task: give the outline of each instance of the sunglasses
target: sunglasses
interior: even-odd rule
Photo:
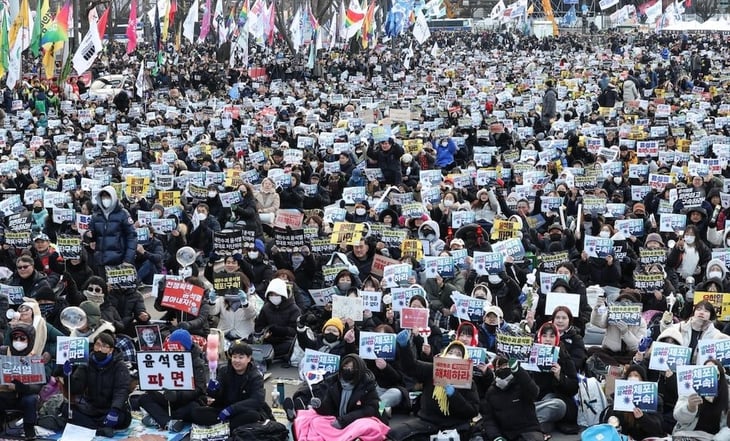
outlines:
[[[100,287],[96,286],[90,286],[86,288],[89,289],[87,290],[97,293],[102,293],[103,291],[104,290]]]
[[[24,270],[32,267],[32,265],[23,265],[21,266],[17,266],[17,269],[20,270]]]

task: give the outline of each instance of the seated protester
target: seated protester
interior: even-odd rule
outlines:
[[[718,318],[713,304],[706,300],[702,300],[694,306],[692,316],[686,320],[676,324],[672,324],[673,315],[668,310],[664,313],[659,327],[663,333],[667,328],[674,327],[678,329],[683,341],[684,345],[693,349],[692,360],[695,360],[697,353],[697,343],[701,340],[711,340],[726,339],[730,338],[729,336],[724,334],[714,327],[714,321]]]
[[[115,334],[115,328],[111,323],[101,318],[101,312],[98,304],[92,301],[84,301],[78,306],[85,312],[87,319],[86,324],[83,328],[75,329],[70,331],[70,336],[75,337],[86,337],[91,344],[100,333],[108,333],[114,335],[115,339],[115,347],[123,360],[130,366],[137,365],[135,344],[131,337],[121,333]]]
[[[53,288],[44,273],[35,269],[35,263],[33,258],[28,255],[22,255],[15,261],[15,271],[11,279],[9,280],[8,285],[15,286],[22,286],[25,298],[35,298],[36,294],[42,287]]]
[[[97,430],[97,436],[112,437],[115,430],[126,429],[131,423],[132,418],[128,403],[131,383],[130,373],[120,354],[115,351],[115,343],[114,338],[111,334],[104,332],[96,336],[94,340],[88,364],[73,366],[69,360],[63,366],[64,375],[70,378],[71,395],[75,397],[71,404],[73,416],[69,419],[70,423]],[[64,417],[67,417],[67,407],[63,406]]]
[[[418,361],[414,358],[410,330],[402,330],[397,337],[397,357],[404,371],[411,374],[415,380],[423,384],[423,391],[420,401],[420,408],[416,416],[393,423],[387,437],[394,441],[402,441],[417,435],[426,435],[435,434],[442,430],[455,429],[461,432],[461,436],[465,437],[470,429],[470,421],[479,413],[478,394],[475,383],[468,389],[456,389],[452,385],[436,386],[433,381],[433,363]],[[468,359],[468,354],[466,348],[460,341],[452,341],[439,356],[448,358]]]
[[[662,416],[660,412],[663,407],[661,394],[660,393],[658,405],[659,412],[653,412],[643,411],[637,407],[634,407],[633,411],[618,411],[613,409],[613,405],[609,403],[607,410],[601,417],[602,423],[608,423],[610,417],[617,417],[622,435],[629,435],[631,439],[640,440],[652,437],[662,437],[666,434],[662,427]],[[627,368],[624,374],[624,379],[630,381],[649,381],[646,370],[643,366],[634,364]],[[613,393],[610,393],[610,400],[613,401]]]
[[[160,327],[163,339],[177,329],[184,329],[188,331],[192,334],[207,338],[209,331],[209,325],[208,321],[210,306],[206,293],[203,297],[198,314],[187,313],[176,309],[162,306],[161,302],[163,297],[162,295],[158,295],[154,305],[155,309],[164,313],[161,319],[167,323]],[[187,277],[186,282],[201,288],[205,290],[205,286],[199,277]],[[160,285],[164,287],[164,278]]]
[[[226,339],[230,341],[234,341],[240,339],[248,339],[254,332],[255,327],[256,309],[250,302],[247,294],[248,286],[244,281],[245,275],[238,273],[241,277],[241,289],[218,296],[215,291],[211,291],[208,300],[211,304],[210,313],[210,317],[219,317],[217,328],[223,332]]]
[[[649,370],[647,375],[648,381],[657,382],[659,395],[662,399],[663,407],[658,410],[662,416],[662,427],[664,433],[671,433],[676,423],[673,415],[674,409],[678,397],[677,380],[677,375],[670,369],[664,372]],[[656,341],[673,345],[684,346],[682,336],[679,332],[678,327],[670,326],[658,336]],[[633,364],[641,365],[645,369],[649,368],[651,350],[649,345],[651,340],[645,340],[640,346],[632,361]]]
[[[443,346],[442,329],[429,318],[429,329],[418,329],[418,333],[413,333],[412,337],[417,359],[423,361],[431,361],[434,355],[440,353]],[[419,308],[428,309],[429,305],[424,296],[420,295],[414,295],[409,301],[408,307],[413,308]],[[395,320],[395,329],[400,333],[399,319]]]
[[[504,319],[510,323],[518,323],[522,318],[522,309],[519,298],[521,293],[520,287],[512,277],[508,276],[506,272],[498,274],[490,274],[487,278],[487,285],[493,297],[493,304],[498,305],[504,313]]]
[[[142,283],[148,285],[152,284],[154,274],[159,274],[162,270],[165,252],[161,241],[157,238],[153,228],[148,225],[149,237],[146,241],[138,241],[136,248],[136,252],[134,264],[137,271],[138,280]]]
[[[441,305],[440,310],[434,310],[434,316],[438,318],[438,323],[441,328],[448,329],[452,311],[451,309],[454,303],[451,297],[453,292],[461,292],[464,290],[463,285],[464,279],[459,271],[456,277],[443,278],[439,275],[432,279],[428,279],[423,283],[423,287],[428,295],[428,299],[433,310],[435,305]],[[461,287],[457,286],[461,283]]]
[[[657,290],[650,292],[644,291],[640,292],[642,300],[642,310],[645,311],[653,310],[658,311],[663,311],[667,310],[667,303],[666,296],[677,291],[668,278],[663,266],[657,262],[646,267],[646,274],[663,274],[665,280],[663,289],[661,291]]]
[[[165,390],[161,392],[153,391],[146,392],[140,397],[139,406],[149,414],[142,419],[142,424],[148,427],[155,427],[164,428],[174,433],[181,432],[186,422],[192,422],[193,413],[206,403],[206,386],[208,379],[208,367],[205,361],[205,356],[197,345],[193,342],[191,334],[187,330],[178,329],[171,334],[164,346],[165,351],[183,351],[190,352],[193,364],[194,390]]]
[[[192,423],[203,425],[213,425],[219,422],[229,422],[231,431],[240,426],[251,423],[273,418],[271,410],[265,401],[264,381],[262,375],[253,363],[252,348],[246,342],[238,341],[232,344],[227,352],[228,362],[217,369],[216,380],[209,380],[207,388],[208,396],[214,399],[213,403],[196,409],[192,416]]]
[[[537,418],[535,402],[538,396],[539,389],[527,371],[521,368],[517,360],[509,361],[502,356],[497,356],[494,361],[495,373],[495,381],[489,388],[480,402],[480,413],[483,418],[478,427],[478,433],[472,437],[471,441],[497,440],[502,441],[543,441],[544,437]]]
[[[115,328],[120,330],[125,329],[125,326],[120,315],[118,310],[108,300],[108,285],[101,277],[93,276],[88,279],[83,290],[83,296],[89,301],[98,304],[101,311],[101,318],[105,321],[111,323]]]
[[[290,295],[286,282],[280,278],[274,278],[269,283],[265,293],[265,303],[255,321],[255,332],[263,334],[263,342],[273,346],[275,357],[288,360],[297,334],[297,320],[301,314],[299,309]]]
[[[480,398],[483,397],[487,390],[494,380],[494,375],[487,363],[475,363],[473,367],[473,380],[477,386],[477,388]],[[479,342],[479,333],[475,325],[471,322],[467,321],[463,321],[458,327],[456,331],[456,339],[468,347],[480,347]]]
[[[695,393],[689,396],[680,396],[674,408],[674,417],[677,423],[672,433],[673,437],[687,436],[696,439],[726,440],[730,434],[728,416],[729,398],[728,385],[724,367],[716,360],[707,360],[704,366],[715,365],[718,371],[718,391],[716,396],[703,397]]]
[[[602,343],[601,348],[592,348],[591,353],[599,353],[600,358],[605,362],[614,365],[628,363],[635,353],[642,338],[646,336],[647,325],[642,316],[640,325],[630,326],[622,321],[620,322],[609,324],[608,319],[610,306],[605,305],[605,297],[599,297],[591,315],[591,324],[599,328],[606,330]],[[620,305],[625,304],[640,303],[638,297],[631,293],[621,293],[613,304]]]
[[[590,257],[583,247],[584,241],[580,239],[577,243],[578,248],[582,250],[579,262],[577,266],[577,273],[581,280],[587,285],[595,285],[616,287],[620,287],[621,273],[620,262],[616,261],[613,256],[609,255],[604,258]],[[598,236],[604,238],[610,238],[614,235],[612,225],[605,224],[601,226]]]
[[[724,262],[719,259],[713,259],[708,262],[706,269],[705,276],[706,281],[713,278],[720,280],[722,285],[719,292],[730,292],[730,282],[727,277],[727,270],[725,266]]]
[[[26,439],[36,439],[35,426],[38,416],[38,403],[41,384],[26,384],[14,379],[11,384],[0,385],[0,427],[5,427],[7,411],[18,409],[23,412],[23,428]],[[35,329],[30,324],[18,323],[10,331],[11,340],[5,355],[16,356],[26,356],[31,355],[35,339]]]
[[[294,285],[295,291],[302,291],[301,294],[296,294],[297,297],[304,296],[303,299],[297,302],[300,307],[305,307],[302,311],[309,308],[313,303],[306,291],[312,288],[312,275],[317,272],[316,261],[308,246],[303,246],[290,253],[286,253],[282,252],[275,247],[272,250],[271,256],[275,265],[278,269],[274,276],[278,276],[283,270],[291,273],[292,278],[287,273],[287,277]]]
[[[300,311],[306,311],[310,309],[314,303],[310,295],[298,286],[296,282],[296,277],[293,272],[287,269],[278,269],[274,274],[273,278],[279,278],[285,281],[297,305],[300,309]],[[314,271],[307,273],[310,274],[314,274]]]
[[[317,351],[335,354],[343,356],[350,352],[356,350],[356,348],[347,346],[344,339],[345,333],[345,325],[341,319],[337,318],[332,318],[327,320],[322,328],[322,334],[315,336],[311,329],[306,327],[297,319],[297,341],[302,349],[312,349]],[[348,343],[352,344],[354,341],[354,330],[350,329],[353,333],[351,337],[353,340]]]
[[[63,329],[63,326],[60,321],[60,313],[65,307],[69,306],[65,298],[59,298],[52,289],[43,287],[39,290],[35,298],[38,303],[41,315],[46,321],[49,324],[58,329]]]
[[[32,325],[35,331],[35,336],[32,349],[30,354],[43,356],[44,362],[47,366],[48,371],[52,366],[49,364],[55,359],[57,342],[57,338],[63,336],[64,334],[46,321],[41,314],[39,305],[34,299],[26,299],[18,308],[9,324],[10,326],[4,337],[5,344],[9,346],[10,340],[10,329],[20,324]]]
[[[567,434],[576,434],[580,431],[576,423],[577,417],[577,407],[573,398],[578,392],[577,371],[570,355],[560,341],[560,337],[556,328],[551,322],[547,322],[538,330],[535,342],[560,347],[558,362],[554,364],[549,372],[530,373],[539,389],[536,405],[537,417],[543,432],[549,435],[553,428],[553,424],[557,423],[558,430]]]
[[[479,336],[478,340],[481,346],[492,352],[497,352],[497,334],[502,333],[509,333],[510,329],[509,324],[504,320],[502,310],[497,306],[493,305],[487,307],[485,311],[483,323],[478,326],[478,330]]]
[[[570,355],[578,372],[582,372],[588,356],[584,342],[582,337],[576,328],[572,325],[573,317],[569,308],[565,306],[557,306],[552,313],[552,322],[559,333],[561,346],[565,348]]]
[[[265,243],[261,240],[257,238],[254,242],[254,247],[247,250],[245,254],[244,261],[241,265],[241,268],[250,267],[253,277],[249,276],[249,278],[261,298],[266,298],[266,289],[269,283],[272,279],[275,271],[272,264],[267,257]]]
[[[438,256],[439,253],[445,249],[445,242],[440,239],[441,235],[439,226],[434,220],[427,220],[418,227],[418,239],[428,244],[428,250],[424,249],[424,255],[431,256]]]
[[[350,354],[341,359],[339,373],[329,376],[319,383],[312,385],[313,398],[310,403],[311,410],[300,410],[296,415],[293,425],[295,439],[302,441],[327,439],[342,440],[360,439],[364,441],[384,440],[389,428],[377,418],[379,413],[379,401],[376,389],[377,385],[373,374],[358,355]]]
[[[556,279],[552,286],[551,291],[561,293],[573,293],[580,296],[579,308],[581,313],[579,318],[573,318],[572,324],[581,336],[584,334],[586,325],[590,320],[590,315],[592,310],[588,302],[585,287],[579,279],[571,275],[571,267],[574,272],[574,267],[568,261],[557,269],[559,274],[569,277],[569,282],[562,279]],[[527,321],[533,329],[539,329],[545,322],[550,321],[552,317],[544,313],[547,297],[547,293],[540,292],[537,305],[535,312],[535,323],[530,323],[530,317],[528,312]],[[575,280],[576,284],[571,284],[570,280]],[[578,289],[574,289],[578,283],[580,284]]]
[[[677,241],[675,245],[669,252],[666,262],[666,269],[669,274],[670,269],[676,273],[680,281],[684,281],[688,276],[693,276],[696,283],[701,281],[707,265],[711,259],[711,252],[707,245],[699,239],[700,234],[694,225],[687,225],[683,235]]]
[[[393,409],[398,408],[405,410],[410,409],[410,399],[408,391],[406,388],[406,378],[403,373],[399,360],[386,360],[379,357],[374,360],[365,360],[366,367],[374,374],[377,386],[376,389],[380,402],[386,414],[389,414]],[[394,329],[387,325],[378,325],[373,332],[384,333],[394,333]]]
[[[150,315],[146,309],[145,301],[142,295],[138,290],[133,288],[127,289],[122,289],[114,287],[108,287],[105,296],[105,302],[110,304],[101,309],[106,311],[109,307],[116,308],[124,328],[118,328],[115,323],[116,333],[123,333],[126,335],[135,335],[135,325],[143,325],[148,323],[150,319]],[[164,289],[164,281],[163,283],[160,292]],[[159,302],[163,296],[158,296]],[[155,309],[160,310],[155,304]]]

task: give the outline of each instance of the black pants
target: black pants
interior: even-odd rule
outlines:
[[[39,400],[38,394],[29,394],[20,396],[15,392],[0,392],[0,418],[4,418],[8,410],[19,410],[23,412],[23,419],[24,423],[29,423],[36,424],[38,415],[37,410],[38,398]]]
[[[219,423],[218,416],[222,409],[206,406],[201,406],[196,410],[192,416],[192,422],[199,425],[211,426]],[[259,410],[245,410],[245,411],[234,413],[228,421],[229,421],[231,431],[237,427],[262,420]]]
[[[81,412],[76,406],[72,405],[72,417],[69,422],[73,424],[93,429],[99,429],[105,427],[104,422],[106,415],[96,416],[92,416]],[[115,430],[126,429],[130,425],[132,420],[131,413],[127,410],[119,412],[119,422],[111,428]],[[63,406],[63,416],[67,418],[67,406]]]
[[[160,392],[147,392],[140,398],[139,403],[140,407],[144,409],[161,427],[165,428],[171,419],[182,420],[186,422],[191,422],[194,414],[198,409],[202,407],[198,402],[174,403],[170,405],[171,415],[168,412],[168,402]]]

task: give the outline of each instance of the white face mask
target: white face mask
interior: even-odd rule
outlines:
[[[693,236],[685,236],[685,241],[686,243],[691,245],[692,244],[695,242],[695,237]]]
[[[602,231],[599,233],[599,237],[604,238],[610,238],[611,235],[610,232],[606,231]]]
[[[614,183],[618,185],[619,184],[622,182],[622,178],[620,177],[614,177],[613,179]]]
[[[110,208],[110,207],[112,203],[112,199],[110,198],[102,198],[101,200],[101,204],[103,208]]]
[[[317,161],[310,161],[310,163],[309,163],[312,169],[316,169],[318,166],[319,165]]]
[[[722,279],[723,277],[723,275],[721,271],[710,271],[708,274],[709,278],[715,278]]]
[[[282,297],[277,295],[273,295],[269,297],[270,302],[274,305],[277,305],[281,304],[282,300]]]
[[[252,260],[254,260],[258,258],[259,254],[258,252],[248,252],[248,257]]]
[[[13,341],[12,345],[14,349],[18,351],[22,351],[26,349],[28,347],[28,343],[27,342],[17,341]]]
[[[218,192],[211,191],[207,193],[209,198],[213,198],[216,197],[217,193]]]
[[[355,210],[356,214],[361,216],[365,214],[366,212],[367,211],[363,208],[358,208]]]
[[[445,207],[450,207],[454,205],[454,201],[449,199],[448,200],[444,200],[443,203]]]
[[[207,219],[207,214],[203,213],[198,213],[198,219],[201,221],[203,221]]]
[[[501,280],[500,276],[496,275],[489,275],[488,277],[489,283],[494,284],[498,284],[502,281]]]

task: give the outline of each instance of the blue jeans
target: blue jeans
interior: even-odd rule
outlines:
[[[153,264],[150,260],[146,260],[137,270],[137,275],[139,280],[143,283],[148,285],[152,284],[154,274],[158,271],[154,263]]]

